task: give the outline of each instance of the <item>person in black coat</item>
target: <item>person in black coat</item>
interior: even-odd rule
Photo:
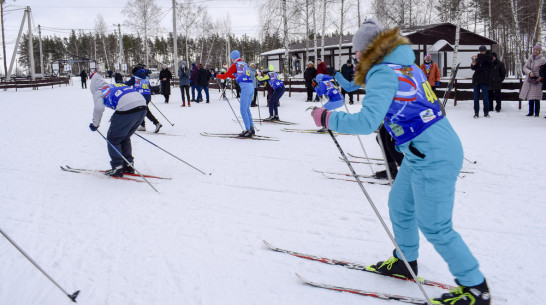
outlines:
[[[492,64],[490,74],[490,78],[488,91],[489,101],[489,111],[493,111],[493,103],[496,99],[496,104],[495,111],[500,113],[501,107],[501,95],[502,83],[506,76],[506,69],[504,63],[499,60],[496,52],[491,52],[492,60]]]
[[[346,64],[343,65],[341,69],[341,73],[346,80],[348,81],[352,81],[354,76],[354,67],[352,64],[351,59],[348,59],[346,63]],[[342,87],[342,93],[344,98],[346,93],[349,95],[349,104],[353,105],[353,92],[349,92],[345,91]]]
[[[472,56],[471,70],[474,70],[473,79],[472,81],[474,89],[474,113],[475,111],[474,119],[479,117],[480,104],[479,106],[480,91],[481,89],[483,100],[483,107],[484,117],[489,118],[489,104],[488,89],[490,77],[491,66],[492,60],[491,55],[487,54],[487,50],[485,46],[479,46],[479,54]]]
[[[160,83],[160,87],[162,95],[165,97],[165,103],[169,103],[170,89],[170,85],[172,77],[172,73],[169,70],[165,64],[162,64],[162,69],[159,74]]]
[[[80,74],[81,80],[82,89],[87,89],[87,80],[88,76],[85,70],[82,70]]]
[[[116,83],[123,83],[124,81],[123,82],[123,77],[118,69],[117,71],[116,69],[116,72],[114,76],[115,82]]]
[[[206,103],[209,103],[209,95],[208,86],[211,75],[210,71],[204,69],[203,65],[199,64],[198,66],[199,68],[197,72],[196,81],[198,88],[198,93],[196,102],[198,103],[203,101],[202,96],[202,90],[206,91],[205,92],[206,98]]]
[[[310,62],[307,63],[307,67],[305,71],[304,72],[305,85],[307,90],[307,98],[306,102],[312,102],[314,89],[312,85],[312,81],[315,77],[317,73],[317,71],[315,67],[314,68],[314,63],[310,61]]]

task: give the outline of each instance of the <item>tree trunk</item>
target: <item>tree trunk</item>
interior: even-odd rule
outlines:
[[[462,0],[458,0],[457,10],[456,15],[457,24],[455,36],[455,41],[454,48],[452,65],[451,70],[451,76],[455,72],[455,68],[457,64],[457,59],[459,46],[460,34],[461,23],[462,9]]]
[[[342,52],[343,36],[343,32],[344,12],[344,0],[341,0],[341,12],[340,19],[341,17],[340,24],[340,32],[339,45],[338,64],[338,68],[341,69],[342,58],[341,54]]]
[[[287,0],[282,0],[283,18],[283,46],[285,50],[285,53],[283,67],[283,71],[284,79],[288,81],[289,71],[289,66],[290,58],[289,60],[288,39],[288,31],[287,8],[286,4]]]
[[[321,48],[321,57],[324,57],[324,47],[325,39],[326,21],[326,0],[323,0],[323,17],[322,21]],[[325,58],[322,58],[322,61],[325,62]]]
[[[514,19],[515,31],[515,50],[514,54],[515,64],[515,75],[520,79],[522,75],[521,52],[519,47],[521,44],[520,30],[518,16],[518,0],[510,0],[512,14]]]

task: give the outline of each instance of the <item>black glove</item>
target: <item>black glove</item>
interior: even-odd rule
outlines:
[[[89,127],[91,131],[96,131],[98,128],[98,126],[94,126],[93,123],[90,123]]]

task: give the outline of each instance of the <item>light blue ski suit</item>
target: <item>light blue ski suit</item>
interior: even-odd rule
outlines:
[[[405,155],[404,160],[389,195],[389,208],[395,239],[408,261],[412,261],[418,259],[419,237],[419,229],[447,263],[451,272],[457,279],[461,285],[470,286],[481,284],[485,278],[480,271],[478,262],[460,236],[452,227],[452,216],[455,192],[455,185],[463,160],[463,150],[460,140],[447,119],[443,118],[409,141],[397,146],[397,149]],[[341,133],[360,134],[371,134],[379,127],[386,117],[388,110],[399,87],[399,81],[395,71],[383,64],[377,64],[371,68],[366,77],[366,95],[362,103],[362,110],[357,113],[333,112],[328,121],[330,129]],[[416,59],[412,50],[408,45],[400,45],[385,57],[381,63],[412,65]],[[351,83],[338,80],[343,88],[350,92]]]

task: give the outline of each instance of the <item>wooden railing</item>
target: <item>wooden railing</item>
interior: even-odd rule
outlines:
[[[470,79],[456,79],[455,82],[454,87],[450,95],[449,100],[453,100],[454,106],[456,106],[458,100],[474,100],[472,80]],[[519,98],[519,91],[522,85],[522,81],[518,79],[506,79],[502,85],[501,97],[502,101],[519,101],[519,109],[521,109],[522,102]],[[286,90],[289,98],[293,92],[306,92],[305,81],[302,79],[291,78],[284,82]],[[449,81],[446,80],[442,80],[437,88],[437,92],[438,98],[443,99]],[[355,91],[356,97],[356,101],[360,101],[360,95],[365,95],[365,89],[360,89]],[[219,90],[217,83],[215,79],[211,79],[209,83],[209,88]],[[177,77],[171,80],[171,86],[178,86],[179,83]],[[265,96],[265,90],[263,86],[260,86],[258,90]]]
[[[16,91],[20,88],[33,88],[33,90],[38,90],[39,87],[50,86],[53,88],[56,85],[68,85],[70,82],[70,78],[60,77],[62,78],[53,77],[51,78],[41,78],[34,81],[30,80],[26,78],[23,79],[19,78],[14,79],[8,82],[4,81],[0,82],[0,88],[5,90],[10,89],[15,89]]]

